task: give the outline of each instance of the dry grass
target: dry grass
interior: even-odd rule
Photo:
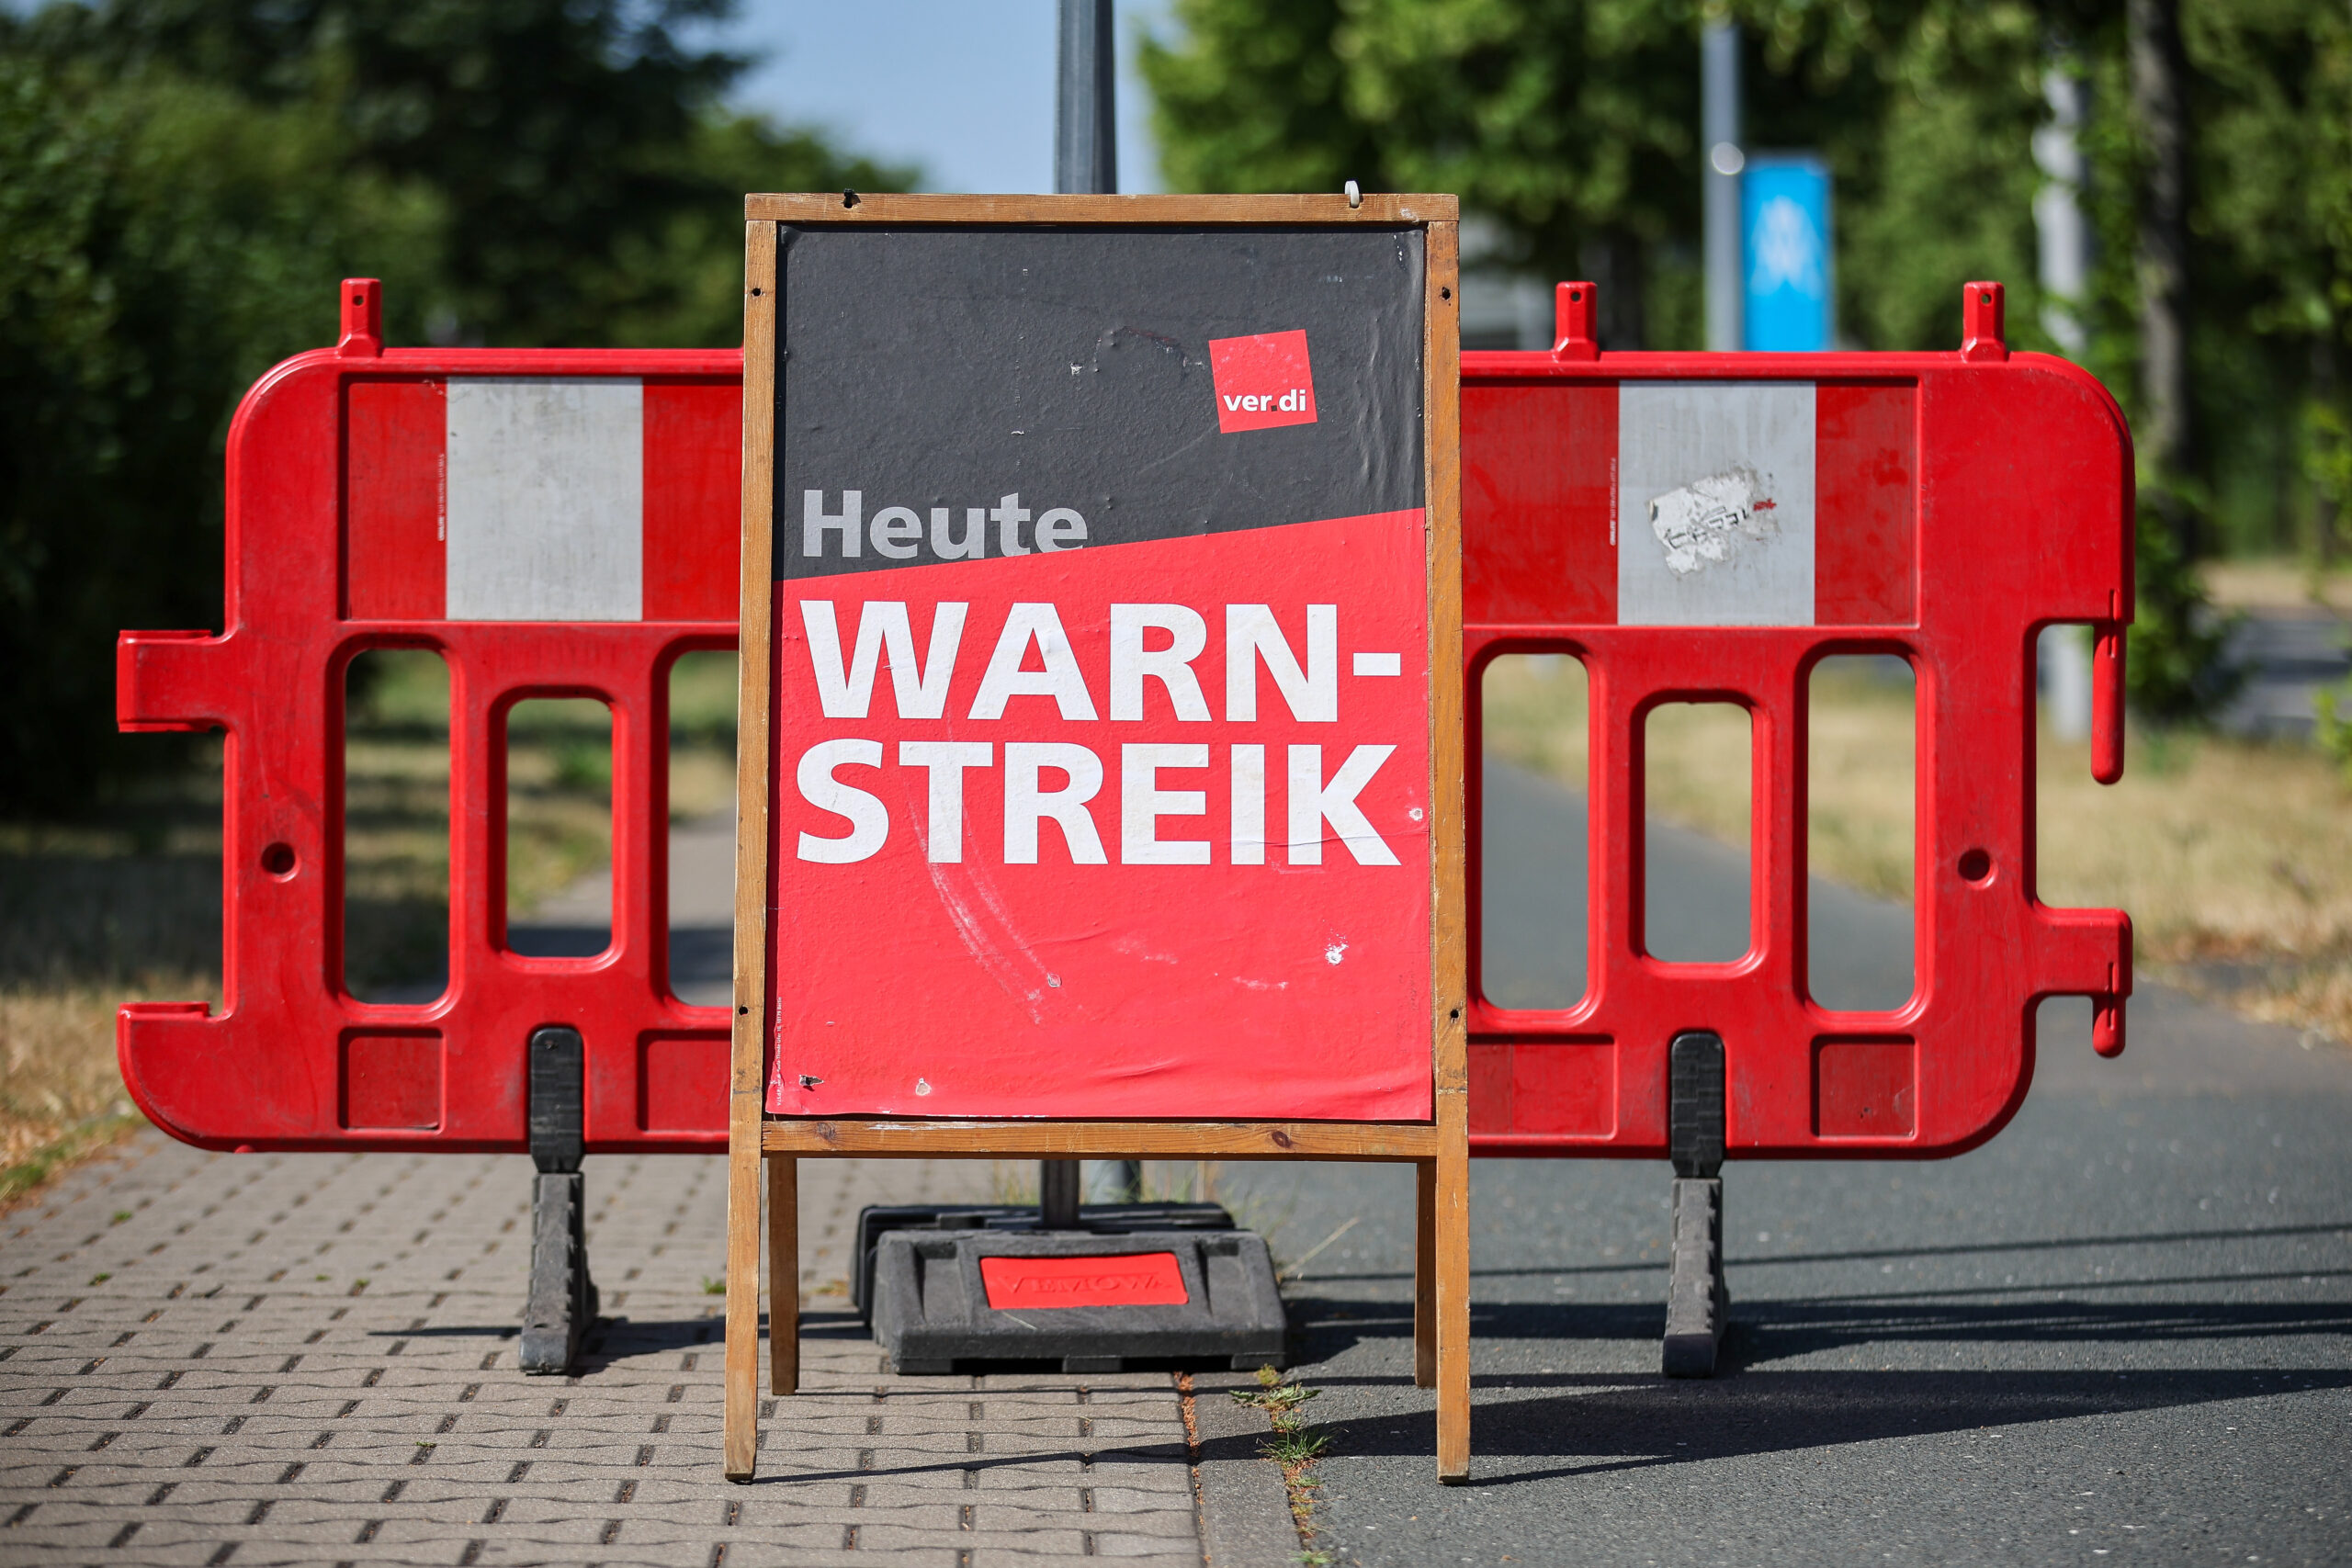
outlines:
[[[2275,558],[2205,562],[2199,575],[2212,602],[2222,609],[2305,611],[2322,607],[2341,615],[2352,615],[2352,569],[2341,566],[2324,573],[2305,563]]]
[[[112,1048],[115,1009],[124,1001],[187,996],[204,981],[126,987],[68,987],[23,985],[0,987],[0,1207],[23,1196],[57,1170],[109,1142],[138,1121],[116,1070]]]
[[[0,832],[0,1208],[20,1199],[56,1171],[107,1145],[138,1122],[116,1071],[113,1010],[126,1000],[187,998],[217,994],[220,944],[217,800],[204,801],[199,786],[191,803],[143,803],[149,815],[131,829]],[[209,832],[185,819],[209,809],[216,818]]]
[[[220,944],[219,746],[188,776],[95,824],[72,828],[0,827],[0,1203],[137,1123],[114,1064],[114,1009],[136,999],[218,998]],[[349,983],[367,995],[433,974],[447,949],[448,769],[447,673],[435,656],[405,651],[368,656],[380,662],[355,709],[346,752],[346,908]],[[524,911],[609,855],[610,728],[600,704],[567,702],[531,704],[511,736],[509,871],[515,909]],[[724,807],[733,789],[733,655],[689,655],[673,681],[671,794],[673,817],[695,816]]]
[[[2107,791],[2089,781],[2086,748],[2045,740],[2041,761],[2041,895],[2052,904],[2113,904],[2133,914],[2137,955],[2161,976],[2225,999],[2267,1021],[2316,1028],[2352,1043],[2352,792],[2319,754],[2301,745],[2135,733],[2128,750],[2126,778]]]
[[[2151,973],[2227,1000],[2259,1018],[2314,1028],[2352,1042],[2352,792],[2312,748],[2134,728],[2129,739],[2125,779],[2109,788],[2090,780],[2086,745],[2041,738],[2038,763],[2040,897],[2052,905],[2122,908],[2134,918],[2136,957]],[[1883,897],[1906,897],[1912,883],[1911,708],[1908,685],[1855,674],[1816,687],[1811,773],[1811,856],[1816,872]],[[1484,690],[1487,749],[1581,789],[1586,776],[1586,692],[1581,669],[1573,662],[1515,659],[1493,666]],[[1746,770],[1745,726],[1703,723],[1711,715],[1668,708],[1652,724],[1649,749],[1651,807],[1662,817],[1731,842],[1747,839],[1747,795],[1718,787]]]

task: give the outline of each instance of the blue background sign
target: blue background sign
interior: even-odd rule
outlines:
[[[1829,349],[1834,329],[1829,172],[1820,158],[1803,154],[1752,155],[1746,164],[1742,182],[1742,224],[1745,275],[1744,347],[1752,351],[1806,352]]]

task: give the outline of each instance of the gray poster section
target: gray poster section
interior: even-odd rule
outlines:
[[[994,508],[1012,494],[1034,515],[1068,507],[1086,519],[1085,547],[1411,509],[1423,505],[1421,377],[1425,254],[1418,229],[798,228],[783,226],[775,572],[781,580],[940,563],[929,536],[932,509],[944,507],[959,541],[971,507]],[[1316,422],[1227,434],[1219,429],[1211,340],[1302,331],[1307,335]],[[868,543],[852,558],[831,532],[819,557],[803,554],[806,492],[837,513],[853,489],[865,520],[893,505],[911,509],[926,525],[911,556],[888,559]],[[989,525],[987,556],[1001,555],[999,526]]]

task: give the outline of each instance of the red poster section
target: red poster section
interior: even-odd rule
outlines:
[[[1419,510],[1208,536],[776,584],[769,1111],[795,1115],[1424,1120],[1430,1116],[1430,838],[1427,584],[1422,513]]]

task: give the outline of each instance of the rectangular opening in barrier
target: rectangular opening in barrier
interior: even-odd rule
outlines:
[[[1814,1044],[1815,1134],[1823,1137],[1894,1137],[1910,1135],[1916,1129],[1917,1048],[1909,1038],[1891,1037],[1876,1039],[1821,1039]]]
[[[1617,1123],[1617,1048],[1612,1039],[1532,1039],[1473,1043],[1467,1048],[1470,1082],[1470,1130],[1475,1134],[1527,1134],[1606,1138],[1614,1134]]]
[[[2182,786],[2201,754],[2195,734],[2132,720],[2127,729],[2130,750],[2121,794],[2127,797],[2157,778],[2180,791],[2181,805],[2167,818],[2154,856],[2147,852],[2146,825],[2154,821],[2154,797],[2143,796],[2131,807],[2091,775],[2093,638],[2083,624],[2060,624],[2042,628],[2037,645],[2037,721],[2033,749],[2035,860],[2030,891],[2043,903],[2059,908],[2127,907],[2138,920],[2189,928],[2210,925],[2212,915],[2187,888],[2213,881],[2213,861],[2232,859],[2229,833],[2214,834],[2215,818],[2200,793]],[[2311,908],[2315,886],[2288,857],[2266,856],[2267,895],[2248,890],[2239,897],[2288,897]],[[1968,845],[1934,870],[1937,876],[1966,883],[2015,875],[2023,868],[1995,863],[1987,849],[1982,865],[1962,870],[1958,858],[1981,846]]]
[[[1807,694],[1807,987],[1816,1003],[1837,1010],[1891,1010],[1904,1006],[1915,989],[1914,942],[1917,745],[1917,682],[1911,663],[1894,656],[1839,656],[1820,660],[1810,674]]]
[[[450,783],[450,685],[447,666],[438,652],[424,649],[386,648],[362,650],[346,665],[344,705],[342,967],[345,988],[358,1000],[386,1003],[428,1004],[447,989],[449,946]]]
[[[1667,962],[1715,963],[1737,961],[1750,950],[1749,896],[1751,872],[1753,742],[1751,716],[1746,707],[1724,702],[1660,704],[1645,716],[1644,951]]]
[[[1589,678],[1582,660],[1566,654],[1516,654],[1496,658],[1483,671],[1479,693],[1482,741],[1478,858],[1480,921],[1477,968],[1481,995],[1497,1008],[1562,1010],[1578,1004],[1588,989],[1589,877],[1588,869]]]
[[[690,1005],[726,1006],[731,1001],[735,784],[738,658],[732,650],[696,650],[679,656],[669,676],[669,838],[668,934],[672,993]]]
[[[2039,713],[2045,740],[2078,749],[2089,739],[2092,718],[2092,639],[2088,626],[2064,624],[2043,627],[2037,640],[2036,680]]]
[[[345,1037],[342,1055],[342,1125],[348,1130],[431,1130],[440,1125],[442,1102],[442,1037],[435,1032],[354,1032]]]
[[[603,702],[585,698],[539,698],[517,702],[509,711],[506,728],[507,813],[505,852],[508,948],[532,957],[582,957],[602,953],[611,943],[613,900],[613,784],[615,761],[611,712]]]

